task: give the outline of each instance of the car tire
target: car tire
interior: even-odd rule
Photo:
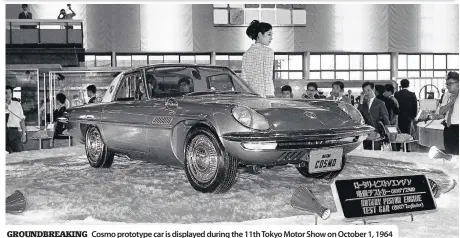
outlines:
[[[187,177],[190,183],[195,190],[205,193],[225,193],[235,184],[237,179],[238,165],[238,160],[228,154],[213,132],[207,128],[203,127],[198,127],[191,130],[187,135],[185,141],[185,161],[184,166]]]
[[[308,162],[306,166],[302,167],[297,167],[297,169],[301,175],[302,175],[308,178],[324,179],[328,179],[328,180],[336,178],[342,171],[344,169],[346,162],[346,156],[343,156],[342,163],[340,170],[328,172],[316,173],[309,173],[308,169]]]
[[[112,165],[115,153],[109,151],[102,138],[102,135],[97,127],[92,126],[87,129],[85,139],[85,149],[88,161],[91,166],[97,168],[101,167],[108,168]]]

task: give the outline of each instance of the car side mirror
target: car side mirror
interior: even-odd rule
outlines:
[[[166,108],[171,109],[176,109],[178,106],[178,101],[177,103],[176,99],[172,98],[168,98],[167,100],[166,98],[165,104]]]

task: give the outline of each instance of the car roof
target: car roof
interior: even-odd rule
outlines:
[[[148,68],[152,68],[161,66],[162,67],[203,67],[220,68],[224,68],[229,70],[231,69],[225,66],[216,65],[204,64],[200,64],[180,63],[156,63],[158,64],[154,64],[137,67],[128,69],[123,72],[124,73],[128,73],[134,71],[140,70]]]

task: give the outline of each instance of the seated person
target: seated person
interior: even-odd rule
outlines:
[[[66,127],[65,123],[59,121],[58,118],[63,117],[66,110],[66,105],[65,107],[66,100],[66,96],[62,93],[58,93],[56,96],[56,108],[53,113],[53,121],[56,122],[54,130],[54,134],[53,138],[55,138],[60,135],[62,134],[62,133],[66,128]]]
[[[136,100],[146,100],[147,98],[147,96],[144,84],[141,79],[140,81],[139,79],[138,90],[136,93]]]
[[[152,93],[151,94],[151,98],[158,97],[162,94],[162,93],[158,86],[157,81],[153,75],[151,74],[146,74],[146,80],[148,92]]]
[[[178,83],[178,89],[180,93],[185,93],[183,94],[191,92],[190,85],[191,83],[189,79],[187,78],[181,78]]]
[[[284,85],[281,89],[282,94],[282,98],[293,98],[292,89],[289,85]]]

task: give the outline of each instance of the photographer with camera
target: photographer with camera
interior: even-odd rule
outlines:
[[[73,17],[77,15],[76,14],[73,10],[72,11],[71,4],[67,4],[68,10],[69,8],[70,13],[66,13],[66,11],[65,9],[61,9],[59,14],[57,18],[59,20],[73,20]],[[73,26],[66,25],[66,26],[61,27],[61,29],[73,29]]]

